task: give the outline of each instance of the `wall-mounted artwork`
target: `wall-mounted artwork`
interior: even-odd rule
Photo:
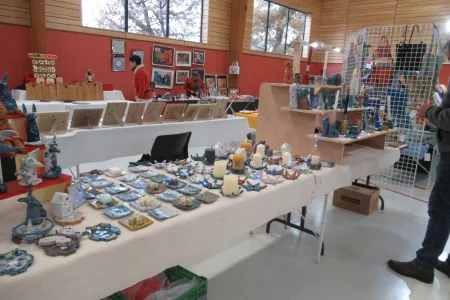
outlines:
[[[171,89],[173,88],[174,76],[174,71],[172,70],[163,69],[153,68],[152,73],[152,81],[155,82],[155,87],[158,88],[167,89]]]
[[[141,59],[142,65],[144,62],[144,50],[134,50],[133,52],[132,50],[132,55],[136,55],[140,57]]]
[[[199,74],[200,78],[204,81],[205,81],[205,70],[203,69],[191,69],[191,74],[193,75],[195,73]]]
[[[204,65],[205,63],[205,51],[199,50],[193,50],[193,64],[200,65]]]
[[[190,71],[189,70],[176,70],[175,83],[176,84],[184,84],[187,78],[188,80],[190,73]]]
[[[113,39],[112,40],[112,54],[119,54],[124,55],[125,53],[125,40]]]
[[[192,53],[189,51],[176,51],[176,66],[186,66],[190,67],[191,65],[191,59]]]
[[[210,74],[206,74],[205,77],[205,87],[208,88],[217,88],[217,84],[216,75]]]
[[[225,90],[228,86],[228,76],[226,75],[217,75],[217,88],[225,88]]]
[[[112,71],[117,72],[121,72],[125,71],[125,57],[123,56],[113,56],[112,61]]]
[[[152,62],[153,65],[169,67],[173,67],[174,63],[175,50],[172,48],[163,46],[153,45]]]

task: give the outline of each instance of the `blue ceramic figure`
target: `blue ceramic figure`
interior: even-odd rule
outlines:
[[[56,136],[54,136],[51,143],[48,144],[47,147],[46,151],[44,153],[44,168],[45,172],[43,176],[45,178],[59,178],[61,174],[62,171],[60,166],[58,166],[57,161],[57,153],[60,153],[60,148],[59,150],[58,145],[56,142]]]
[[[0,97],[8,112],[8,114],[15,114],[21,111],[19,111],[19,110],[16,102],[8,88],[8,75],[6,72],[1,79],[0,82]]]
[[[382,123],[379,116],[379,112],[378,109],[375,113],[375,121],[374,125],[375,131],[381,131],[382,129]]]
[[[47,215],[46,211],[43,207],[42,203],[36,198],[33,195],[32,185],[29,186],[29,191],[26,197],[17,199],[20,202],[25,202],[27,205],[27,213],[25,223],[28,223],[30,219],[31,220],[32,220],[33,225],[39,225],[34,223],[32,219],[42,218],[45,218]],[[42,219],[40,219],[39,223],[40,222],[42,222]]]
[[[32,112],[28,114],[27,111],[26,107],[23,103],[22,105],[23,111],[26,117],[27,121],[27,126],[26,130],[27,140],[28,143],[40,143],[40,136],[38,126],[36,121],[37,117],[37,114],[36,107],[33,103],[32,108]]]
[[[329,125],[329,119],[328,117],[324,117],[323,119],[322,128],[322,132],[321,136],[326,137],[328,137]]]

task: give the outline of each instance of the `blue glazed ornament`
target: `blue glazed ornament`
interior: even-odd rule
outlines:
[[[45,218],[47,215],[46,211],[43,207],[42,203],[32,194],[33,190],[32,189],[32,185],[29,186],[29,191],[26,197],[18,199],[18,202],[25,202],[27,205],[27,212],[25,221],[27,224],[30,219],[32,219],[30,220],[41,218]],[[33,225],[37,225],[35,224],[33,223]]]
[[[0,254],[0,276],[5,275],[9,275],[14,276],[26,272],[29,267],[33,264],[34,259],[33,255],[29,254],[24,250],[15,249],[7,253]]]
[[[61,174],[62,171],[60,166],[58,166],[57,161],[57,153],[60,153],[60,148],[59,150],[58,145],[56,142],[56,136],[54,136],[51,143],[47,145],[47,149],[44,153],[44,168],[45,172],[43,176],[45,178],[59,178]]]
[[[27,121],[26,134],[28,143],[40,143],[40,136],[38,126],[36,121],[37,117],[37,114],[36,107],[33,103],[32,108],[32,112],[28,114],[26,108],[24,104],[22,104],[23,111],[26,117]]]
[[[0,97],[3,103],[7,109],[9,114],[14,114],[19,112],[17,104],[14,98],[8,88],[8,73],[5,73],[0,81]]]

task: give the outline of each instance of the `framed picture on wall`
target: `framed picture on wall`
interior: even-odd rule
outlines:
[[[193,64],[200,65],[204,65],[205,63],[205,51],[199,50],[193,50]]]
[[[222,88],[226,88],[225,89],[228,87],[228,76],[226,75],[217,75],[217,87],[218,89]]]
[[[174,71],[165,69],[153,68],[152,71],[152,80],[155,84],[155,88],[167,89],[171,89],[173,88],[174,78]]]
[[[173,67],[174,63],[175,49],[173,48],[163,46],[153,45],[152,61],[152,65],[162,66],[169,67]]]
[[[175,84],[184,84],[186,80],[187,79],[188,79],[190,75],[190,71],[188,70],[176,70],[175,80]]]
[[[203,69],[191,69],[192,76],[195,73],[199,74],[200,77],[203,81],[204,83],[205,79],[205,70]]]
[[[125,57],[123,56],[113,56],[112,61],[112,71],[115,72],[124,72],[125,70]]]
[[[189,51],[176,51],[176,66],[186,66],[190,67],[191,65],[191,61],[192,53]]]
[[[218,88],[217,91],[217,95],[220,96],[227,96],[227,93],[228,89],[226,88]]]
[[[112,54],[119,54],[124,55],[125,53],[125,40],[116,39],[112,39]]]
[[[205,77],[205,88],[209,89],[210,87],[217,88],[217,82],[216,75],[210,74],[206,74]]]
[[[133,52],[132,50],[132,55],[136,55],[140,57],[141,59],[142,65],[144,62],[144,50],[134,50]]]

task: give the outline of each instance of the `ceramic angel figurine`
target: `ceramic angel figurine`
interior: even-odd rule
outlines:
[[[37,167],[42,167],[43,165],[37,160],[36,156],[39,149],[37,149],[29,153],[28,157],[20,159],[20,170],[16,171],[15,175],[22,175],[22,180],[18,184],[22,186],[37,185],[41,183],[42,183],[42,179],[38,178],[36,172],[34,168]]]
[[[48,144],[47,147],[46,151],[44,153],[44,168],[45,172],[43,176],[45,178],[59,178],[61,174],[62,171],[60,166],[58,166],[57,161],[57,153],[60,153],[60,148],[59,150],[58,145],[56,142],[56,136],[54,136],[51,143]]]

